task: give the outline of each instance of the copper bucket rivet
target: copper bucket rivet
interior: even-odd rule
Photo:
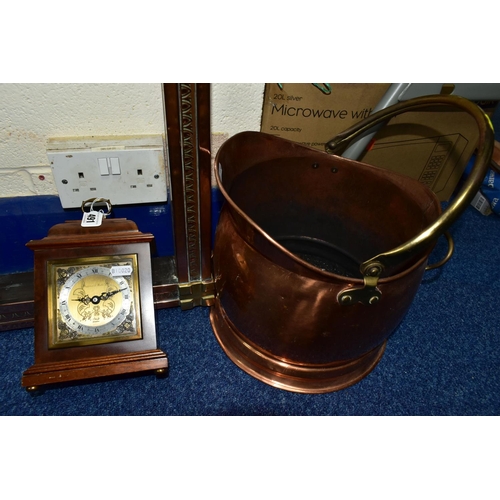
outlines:
[[[216,181],[225,200],[217,227],[213,255],[216,294],[210,317],[215,336],[230,359],[248,374],[274,387],[301,393],[323,393],[339,390],[354,384],[370,373],[382,357],[387,340],[403,319],[417,292],[425,271],[443,265],[453,254],[453,240],[447,231],[471,202],[483,180],[491,160],[494,142],[493,128],[486,114],[474,103],[456,96],[427,96],[400,103],[373,114],[328,142],[323,152],[264,133],[244,132],[233,136],[222,145],[216,157]],[[406,176],[338,156],[359,135],[401,113],[436,106],[453,106],[470,114],[480,130],[474,167],[457,195],[444,212],[435,194],[423,184]],[[449,249],[446,257],[438,264],[427,264],[436,241],[442,234],[448,239]]]

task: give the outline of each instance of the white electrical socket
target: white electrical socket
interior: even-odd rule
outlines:
[[[53,138],[48,141],[47,153],[52,169],[55,182],[63,208],[79,208],[84,200],[100,197],[109,199],[112,205],[123,205],[162,202],[167,202],[168,177],[164,157],[163,137],[159,135],[155,136],[125,136]]]

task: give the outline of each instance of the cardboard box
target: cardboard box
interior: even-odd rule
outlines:
[[[265,89],[261,131],[282,137],[324,151],[325,143],[339,133],[370,114],[373,108],[384,95],[390,84],[328,84],[332,91],[327,94],[325,84],[301,84],[287,83],[279,85],[272,83],[266,85]]]
[[[377,134],[366,152],[358,160],[404,174],[419,180],[429,186],[441,201],[449,200],[462,176],[464,170],[477,145],[478,133],[474,119],[464,112],[441,107],[405,113],[392,119]],[[261,130],[324,151],[324,145],[337,134],[369,115],[391,84],[329,84],[331,92],[325,92],[325,84],[280,84],[266,84]]]
[[[465,112],[440,107],[423,111],[405,113],[394,118],[378,132],[365,154],[358,159],[363,162],[405,174],[422,182],[434,191],[440,201],[448,201],[453,194],[476,147],[479,135],[475,120]]]

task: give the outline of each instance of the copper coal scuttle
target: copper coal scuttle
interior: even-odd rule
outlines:
[[[402,320],[417,292],[436,241],[462,213],[477,192],[489,165],[493,147],[493,131],[489,119],[479,107],[465,99],[453,96],[428,96],[407,101],[378,112],[342,133],[326,145],[327,152],[321,152],[265,133],[243,132],[225,142],[216,156],[216,180],[225,200],[217,228],[213,254],[216,300],[211,312],[211,323],[219,343],[233,362],[252,376],[273,386],[295,392],[316,393],[335,391],[356,383],[370,372],[381,358],[388,338]],[[434,193],[418,181],[399,174],[338,156],[353,140],[371,128],[405,111],[420,109],[431,105],[452,105],[468,112],[476,121],[480,131],[475,166],[460,191],[444,212]]]

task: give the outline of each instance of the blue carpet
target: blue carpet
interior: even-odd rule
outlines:
[[[169,354],[170,374],[165,380],[148,375],[52,388],[33,396],[20,386],[22,372],[34,363],[33,330],[27,329],[0,333],[0,364],[3,374],[0,380],[0,415],[165,415],[347,415],[500,415],[500,218],[494,215],[484,217],[470,207],[452,229],[456,245],[455,255],[444,267],[427,273],[410,309],[402,323],[389,340],[385,354],[373,372],[356,385],[338,392],[321,395],[296,394],[273,388],[247,375],[230,361],[219,346],[212,332],[206,307],[183,312],[175,308],[157,311],[158,346]],[[437,260],[442,249],[440,244],[431,260]]]

